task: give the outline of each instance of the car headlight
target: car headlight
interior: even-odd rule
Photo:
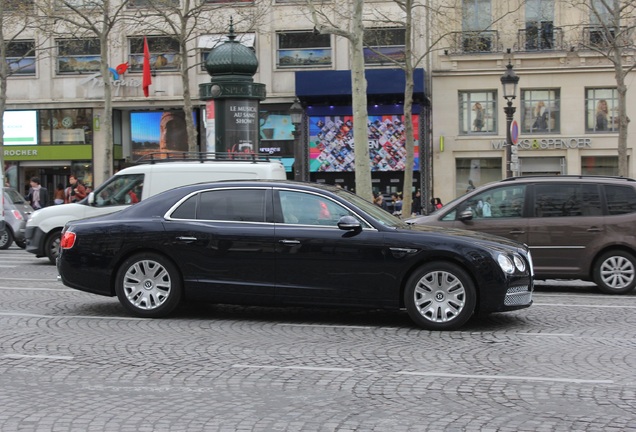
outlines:
[[[519,272],[524,272],[526,269],[526,265],[524,261],[520,255],[514,254],[513,257],[514,262],[515,266]]]
[[[514,273],[515,266],[512,261],[508,256],[503,254],[499,254],[497,259],[498,263],[502,269],[505,273],[510,274]]]

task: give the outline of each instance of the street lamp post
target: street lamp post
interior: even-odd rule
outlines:
[[[507,101],[507,106],[504,107],[504,111],[506,116],[506,179],[512,176],[511,162],[512,146],[511,126],[513,121],[513,117],[516,110],[512,102],[516,97],[516,91],[519,80],[519,78],[513,70],[513,67],[509,60],[506,71],[500,78],[503,88],[503,96]]]
[[[304,144],[302,139],[300,139],[302,122],[304,114],[304,110],[298,98],[295,98],[294,103],[290,106],[289,111],[292,123],[294,126],[293,137],[294,135],[294,155],[295,159],[294,164],[294,179],[297,181],[305,181],[305,157]]]

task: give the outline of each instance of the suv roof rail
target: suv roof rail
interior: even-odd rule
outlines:
[[[630,181],[636,181],[636,179],[628,177],[618,176],[594,175],[549,175],[535,175],[525,176],[509,177],[500,181],[512,181],[525,179],[542,178],[561,178],[584,179],[610,179]]]
[[[146,154],[138,158],[134,163],[137,164],[149,164],[180,161],[198,161],[202,163],[210,162],[229,161],[247,161],[255,163],[260,162],[269,162],[273,160],[269,156],[264,154],[248,153],[222,152],[189,152],[167,151],[155,152]]]

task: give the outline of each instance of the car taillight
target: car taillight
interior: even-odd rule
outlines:
[[[63,233],[61,238],[60,247],[63,249],[69,249],[73,247],[76,239],[76,234],[68,231]]]
[[[13,215],[16,220],[22,220],[23,218],[21,213],[17,210],[12,210]]]

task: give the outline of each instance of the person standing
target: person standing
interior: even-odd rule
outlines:
[[[413,214],[417,215],[421,215],[422,213],[421,191],[417,190],[414,197],[413,197],[411,210]]]
[[[39,177],[32,177],[30,181],[31,186],[26,197],[33,209],[37,210],[48,206],[49,200],[49,194],[46,188],[41,186]]]
[[[58,184],[54,193],[54,203],[55,205],[64,204],[65,202],[65,196],[64,187],[62,184]]]
[[[596,131],[604,131],[608,129],[608,108],[607,101],[603,99],[599,101],[597,105],[596,118]]]
[[[71,189],[70,194],[70,201],[71,203],[79,201],[86,197],[87,194],[85,186],[80,182],[76,175],[72,174],[69,177],[69,181]]]

